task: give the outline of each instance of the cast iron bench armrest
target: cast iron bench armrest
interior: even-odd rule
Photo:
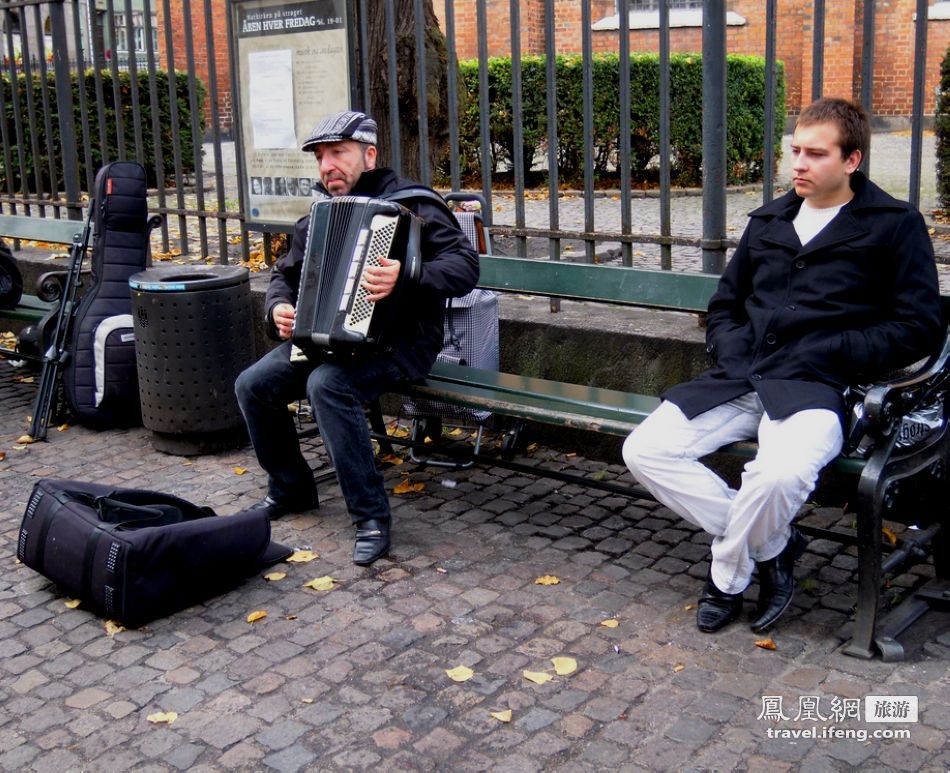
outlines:
[[[932,356],[914,373],[902,376],[897,380],[873,385],[867,392],[864,401],[864,413],[869,425],[868,430],[879,437],[889,436],[900,418],[929,400],[950,381],[950,331],[948,331],[940,351]]]

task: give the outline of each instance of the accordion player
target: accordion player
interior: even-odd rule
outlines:
[[[315,202],[312,206],[303,262],[292,336],[293,347],[292,358],[318,353],[340,354],[382,345],[396,300],[403,287],[418,281],[421,271],[420,233],[422,221],[402,205],[381,199],[355,196],[340,196]],[[376,303],[365,300],[369,294],[362,286],[364,272],[371,266],[379,266],[383,257],[398,261],[401,265],[395,289],[391,295]]]

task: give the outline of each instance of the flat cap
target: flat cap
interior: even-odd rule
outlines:
[[[351,140],[371,145],[376,145],[377,139],[377,124],[373,118],[364,113],[356,111],[344,111],[327,116],[317,123],[311,132],[309,137],[302,145],[302,151],[312,151],[317,144],[347,140]]]

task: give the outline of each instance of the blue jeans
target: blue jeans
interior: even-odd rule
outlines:
[[[381,474],[378,470],[363,405],[406,379],[391,356],[385,353],[331,362],[290,362],[290,342],[284,342],[239,375],[235,385],[236,394],[258,461],[269,477],[268,494],[279,502],[306,504],[315,498],[316,490],[312,473],[301,452],[294,420],[287,408],[288,403],[307,395],[353,522],[358,523],[370,518],[385,519],[390,518],[390,509]]]

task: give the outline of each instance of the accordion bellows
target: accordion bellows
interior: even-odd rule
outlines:
[[[294,344],[306,353],[313,350],[337,352],[381,345],[399,295],[404,287],[417,281],[421,272],[420,231],[422,222],[406,208],[394,202],[363,197],[342,196],[315,202],[312,207],[303,263],[292,339]],[[401,268],[394,293],[381,301],[372,303],[361,285],[366,268],[380,265],[383,257],[400,262]]]

